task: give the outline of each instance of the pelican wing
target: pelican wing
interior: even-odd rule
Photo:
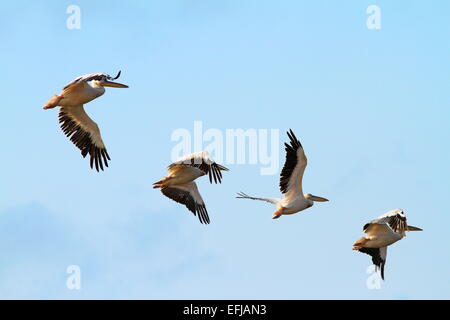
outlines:
[[[371,222],[365,225],[363,231],[369,236],[378,236],[382,234],[390,235],[394,235],[394,231],[391,229],[389,225],[385,223]]]
[[[375,248],[364,248],[366,247],[359,249],[360,252],[365,253],[371,256],[372,257],[372,261],[376,268],[381,270],[381,276],[384,281],[384,268],[386,261],[387,251],[387,247]]]
[[[288,197],[296,197],[300,195],[303,196],[302,185],[302,180],[303,176],[307,163],[307,159],[304,152],[303,148],[299,140],[297,139],[292,130],[287,132],[290,139],[290,144],[285,143],[286,156],[286,160],[283,168],[281,172],[280,181],[280,191]]]
[[[247,199],[263,201],[274,204],[279,204],[277,203],[281,200],[280,199],[274,198],[265,198],[253,197],[248,195],[243,192],[240,192],[236,194],[239,195],[235,198],[246,199]]]
[[[193,167],[203,172],[203,174],[208,174],[211,184],[213,179],[215,183],[221,183],[222,175],[221,171],[228,171],[228,169],[214,162],[207,152],[203,150],[203,152],[192,153],[177,160],[168,167],[169,173],[173,171],[177,171],[182,167]]]
[[[186,206],[192,213],[198,217],[201,223],[209,224],[210,220],[205,205],[195,182],[190,182],[185,184],[167,187],[162,188],[161,191],[164,195],[173,200]]]
[[[364,226],[364,231],[367,225],[374,224],[384,224],[390,228],[394,232],[404,235],[408,229],[406,217],[405,213],[400,209],[396,209],[388,212],[380,216]]]
[[[88,74],[78,77],[64,87],[63,90],[67,90],[70,87],[78,85],[94,80],[101,80],[105,78],[109,79],[113,78],[109,75],[105,73],[90,73],[92,74]],[[116,77],[117,79],[120,75],[120,71],[119,73]]]
[[[61,128],[65,134],[81,151],[82,156],[85,157],[88,153],[90,156],[90,165],[92,169],[94,165],[98,172],[99,168],[104,171],[104,165],[108,168],[108,161],[110,158],[101,137],[99,129],[97,125],[86,113],[82,105],[76,106],[65,106],[60,108],[59,117],[59,121],[61,125]]]

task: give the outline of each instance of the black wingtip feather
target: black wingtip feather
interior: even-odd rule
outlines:
[[[302,146],[300,142],[297,138],[292,130],[293,129],[289,129],[289,132],[288,130],[287,134],[290,139],[291,145],[294,149],[297,149]]]

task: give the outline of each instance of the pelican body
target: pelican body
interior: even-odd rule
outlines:
[[[161,180],[160,184],[154,184],[154,188],[175,186],[176,185],[181,185],[193,181],[202,176],[207,174],[198,168],[190,167],[172,166],[169,171],[169,175]]]
[[[242,192],[238,193],[237,198],[246,199],[265,201],[273,204],[276,206],[276,210],[271,218],[276,219],[284,215],[291,215],[297,213],[313,206],[315,202],[323,202],[328,201],[328,199],[310,194],[303,194],[302,183],[303,175],[307,164],[307,160],[302,146],[300,142],[296,137],[292,130],[291,130],[286,133],[290,139],[290,144],[285,143],[286,157],[285,163],[280,176],[280,190],[283,195],[281,198],[262,198],[252,197]]]
[[[384,281],[384,268],[386,261],[387,251],[387,247],[407,236],[405,232],[412,231],[422,231],[422,229],[407,224],[406,215],[402,209],[393,209],[364,225],[363,230],[365,232],[365,236],[356,241],[353,245],[353,249],[369,255],[372,257],[372,261],[376,268],[381,270],[381,276]]]
[[[59,120],[61,124],[61,128],[66,135],[81,151],[82,156],[90,155],[90,165],[92,169],[94,165],[97,171],[104,169],[104,164],[107,168],[110,158],[102,139],[100,133],[98,126],[86,113],[84,109],[85,104],[101,96],[105,93],[105,87],[128,88],[128,86],[123,84],[112,81],[118,78],[121,74],[120,70],[116,77],[112,77],[104,73],[94,73],[85,75],[77,78],[63,88],[61,94],[54,94],[43,108],[45,110],[60,107]]]
[[[210,182],[221,183],[222,175],[221,171],[228,171],[228,169],[216,163],[212,160],[207,152],[204,151],[190,154],[179,159],[168,166],[168,175],[153,184],[153,188],[159,188],[164,195],[173,200],[186,206],[194,215],[198,216],[201,223],[210,224],[210,219],[205,204],[198,190],[195,180],[200,177],[208,174]]]

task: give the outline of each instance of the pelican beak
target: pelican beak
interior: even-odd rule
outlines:
[[[122,88],[128,88],[128,86],[123,84],[111,81],[105,80],[107,81],[103,81],[99,84],[105,87],[109,87]]]
[[[417,227],[411,226],[407,226],[407,231],[423,231],[423,229]]]
[[[325,202],[329,201],[328,199],[321,197],[313,195],[310,195],[309,198],[310,199],[313,201],[318,202]]]

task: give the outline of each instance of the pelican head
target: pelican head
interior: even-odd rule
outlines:
[[[127,88],[128,88],[128,86],[123,84],[112,81],[113,80],[115,80],[120,77],[121,71],[119,71],[116,77],[112,78],[114,77],[108,76],[110,75],[103,74],[99,80],[95,80],[97,85],[105,87]]]
[[[305,195],[305,198],[315,202],[325,202],[329,201],[328,199],[321,197],[313,195],[308,193],[308,194]]]

